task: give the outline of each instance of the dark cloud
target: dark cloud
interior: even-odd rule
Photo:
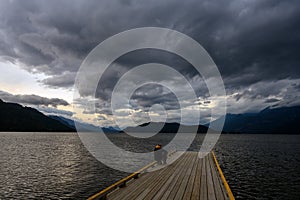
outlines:
[[[163,2],[151,1],[144,2],[132,1],[101,1],[103,2],[78,0],[70,1],[54,1],[32,0],[30,1],[3,1],[0,6],[1,28],[0,53],[4,56],[12,57],[26,64],[26,69],[30,71],[34,68],[43,73],[60,76],[62,72],[76,72],[82,60],[92,48],[108,37],[121,31],[135,27],[152,26],[168,27],[186,33],[204,45],[219,66],[221,72],[224,77],[238,77],[242,74],[253,74],[253,76],[247,76],[242,82],[236,79],[235,85],[269,79],[299,78],[299,61],[298,54],[300,47],[300,12],[300,3],[296,1],[263,0],[257,1],[229,1],[209,0],[201,1],[189,0],[184,2],[178,1],[167,1]],[[65,87],[70,85],[57,83],[59,87]],[[45,81],[46,85],[50,81]],[[50,82],[51,87],[54,82]]]
[[[66,106],[70,104],[66,101],[62,99],[56,98],[49,98],[43,97],[36,95],[14,95],[7,92],[3,91],[0,90],[0,98],[5,101],[18,103],[32,105],[38,105],[51,106],[56,107],[60,105]]]
[[[41,81],[44,84],[54,88],[66,87],[70,87],[74,85],[74,82],[76,75],[75,73],[64,73],[64,74],[47,78]]]
[[[136,90],[132,96],[132,100],[137,102],[141,104],[144,107],[151,107],[153,104],[158,103],[163,103],[167,102],[169,103],[168,99],[174,99],[174,101],[177,101],[177,99],[175,95],[168,89],[163,87],[163,86],[155,84],[146,84],[148,85],[144,85]]]
[[[76,113],[69,111],[56,109],[56,108],[41,106],[34,106],[36,109],[46,114],[47,115],[54,115],[52,114],[57,115],[68,116],[70,117],[74,115]]]
[[[104,101],[110,101],[113,89],[121,77],[127,72],[133,68],[140,65],[148,63],[158,63],[170,66],[184,76],[190,82],[192,87],[197,95],[205,96],[208,95],[208,90],[203,80],[196,71],[187,61],[180,57],[172,53],[160,50],[148,49],[143,50],[137,50],[126,54],[120,57],[113,62],[103,74],[98,84],[96,93],[96,97]],[[133,95],[132,98],[133,102],[138,101],[141,106],[149,107],[156,103],[164,104],[166,107],[166,109],[173,109],[178,108],[178,103],[176,99],[170,90],[160,85],[156,84],[149,84],[139,88]],[[161,74],[159,73],[154,76],[162,76],[166,79],[168,78],[166,74]],[[147,80],[150,80],[154,78],[149,76],[144,78]],[[163,92],[169,91],[162,96],[162,90],[166,90]],[[172,84],[176,87],[176,81]]]
[[[274,99],[280,99],[279,105],[294,105],[297,101],[297,91],[299,91],[300,65],[300,18],[300,2],[296,0],[285,1],[279,0],[228,1],[216,0],[158,1],[151,0],[142,2],[134,0],[121,1],[100,1],[68,0],[64,1],[30,0],[26,1],[1,1],[0,6],[0,57],[6,60],[23,63],[23,68],[29,72],[46,74],[48,78],[40,81],[45,85],[56,88],[72,86],[77,71],[84,58],[94,47],[107,38],[119,32],[138,27],[153,26],[170,28],[189,35],[201,44],[210,54],[220,70],[228,94],[236,103],[230,102],[234,111],[238,108],[242,111],[249,109],[250,104],[256,109],[269,104],[276,103]],[[113,63],[100,80],[96,95],[102,101],[96,109],[101,113],[111,114],[109,110],[111,94],[114,87],[120,77],[134,66],[150,62],[156,62],[171,66],[180,72],[190,81],[198,96],[208,99],[209,94],[203,81],[186,61],[172,54],[156,50],[143,50],[130,53],[119,58]],[[134,94],[131,102],[144,108],[148,108],[155,103],[163,103],[167,109],[175,109],[179,106],[171,93],[158,97],[154,94],[159,94],[158,86],[151,88],[142,88]],[[245,105],[245,98],[252,100]],[[211,100],[207,100],[200,103],[207,104]],[[175,83],[173,87],[181,87]],[[92,112],[85,109],[86,114]],[[237,102],[244,105],[237,106]],[[257,99],[262,101],[256,104]],[[151,91],[156,92],[151,95]]]
[[[251,112],[256,112],[269,106],[284,107],[299,105],[300,101],[298,97],[299,90],[295,86],[299,83],[299,79],[293,80],[287,79],[282,80],[274,81],[265,81],[252,84],[249,87],[237,90],[232,90],[231,93],[228,93],[228,112],[236,113]]]
[[[274,103],[279,101],[281,100],[274,98],[270,98],[272,99],[267,99],[266,98],[265,103]]]
[[[286,98],[287,99],[291,96],[295,96],[297,95],[296,88],[292,86],[297,82],[297,80],[291,81],[293,80],[279,80],[281,81],[276,81],[270,82],[266,81],[253,84],[249,88],[245,88],[242,90],[235,90],[239,92],[235,93],[234,93],[233,97],[238,101],[242,98],[247,98],[251,100],[262,99],[279,99],[273,97],[280,97],[284,99]]]

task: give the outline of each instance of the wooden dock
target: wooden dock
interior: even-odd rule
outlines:
[[[152,163],[135,173],[121,180],[109,187],[90,197],[89,200],[97,199],[120,200],[150,200],[155,199],[159,200],[176,199],[180,200],[183,199],[199,199],[203,200],[210,199],[212,200],[217,199],[217,200],[234,199],[231,191],[227,183],[216,158],[213,152],[209,154],[204,158],[200,159],[198,157],[198,152],[185,152],[181,157],[167,167],[151,172],[141,173],[146,170],[146,169],[155,165],[155,162]]]

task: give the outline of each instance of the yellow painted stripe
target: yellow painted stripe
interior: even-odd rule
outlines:
[[[213,158],[215,163],[218,170],[223,183],[226,189],[230,200],[235,200],[235,199],[231,190],[228,183],[227,182],[223,173],[216,158],[215,153],[212,151]]]
[[[131,179],[137,175],[138,174],[144,171],[155,164],[156,164],[156,161],[155,161],[151,163],[142,168],[126,177],[120,180],[106,188],[92,196],[87,199],[89,200],[93,200],[97,198],[106,193],[108,193],[112,191],[116,188],[121,184]]]

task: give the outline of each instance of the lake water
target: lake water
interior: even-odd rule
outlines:
[[[84,199],[127,175],[126,173],[111,169],[100,163],[85,149],[76,133],[0,133],[0,199]],[[237,199],[300,199],[300,135],[239,135],[229,134],[221,136],[215,148],[216,154],[228,182],[234,194]],[[130,150],[134,146],[136,151],[146,151],[153,148],[154,144],[158,142],[155,138],[151,141],[129,140],[125,135],[111,135],[110,139],[120,146]],[[189,150],[198,150],[204,135],[199,135]],[[166,135],[159,138],[159,143],[166,143],[174,136]]]

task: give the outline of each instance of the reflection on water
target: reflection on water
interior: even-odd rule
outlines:
[[[223,135],[216,148],[218,159],[222,166],[224,174],[230,185],[236,198],[239,199],[290,199],[292,200],[299,199],[300,195],[300,172],[299,168],[300,160],[300,135]]]
[[[103,165],[93,158],[83,147],[77,135],[70,133],[0,133],[0,199],[12,198],[25,199],[34,198],[59,199],[77,198],[82,199],[94,193],[105,186],[123,177],[124,173],[118,172]]]
[[[127,174],[109,168],[97,161],[83,146],[77,135],[73,133],[0,133],[0,199],[10,199],[15,198],[22,199],[38,199],[42,198],[51,199],[84,199],[105,187],[125,176]],[[222,135],[216,147],[217,156],[226,177],[237,199],[297,199],[300,195],[300,171],[298,167],[300,163],[300,136],[286,135]],[[152,149],[155,144],[168,142],[174,136],[166,134],[162,137],[157,138],[150,141],[130,140],[124,135],[113,135],[109,138],[119,146],[129,150],[135,147],[135,152],[146,152]],[[199,135],[189,150],[199,150],[204,135]],[[112,160],[119,161],[117,157],[112,155]],[[132,164],[129,160],[128,165]]]

